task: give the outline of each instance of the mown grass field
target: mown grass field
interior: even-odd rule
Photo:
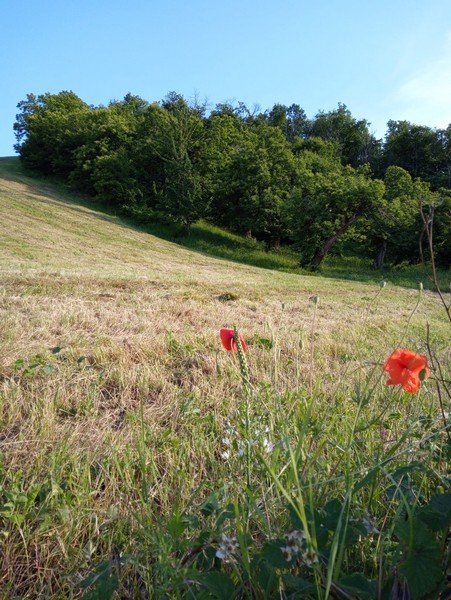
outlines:
[[[436,293],[395,286],[275,271],[215,258],[154,236],[96,208],[59,187],[25,175],[16,159],[0,159],[0,452],[0,588],[2,598],[267,598],[381,598],[405,579],[415,545],[404,548],[396,523],[447,490],[447,440],[442,409],[449,410],[449,323]],[[313,565],[283,561],[281,556],[261,558],[262,547],[290,532],[290,499],[295,508],[305,504],[319,511],[333,499],[341,507],[322,549],[313,514],[306,513],[319,561]],[[427,355],[427,342],[441,368],[440,398],[432,376],[415,396],[384,385],[383,362],[398,345]],[[236,355],[221,349],[218,330],[236,324],[247,341],[252,393],[244,399]],[[445,538],[436,529],[437,543],[427,556],[439,570],[436,585],[443,585]],[[345,525],[366,518],[374,522],[373,531],[347,545]],[[222,534],[237,535],[238,547],[229,563],[215,556]],[[358,573],[369,582],[368,595],[348,583],[342,578]],[[272,584],[261,575],[265,560],[271,572]],[[311,587],[300,588],[291,578],[305,580]],[[418,560],[434,571],[422,554]]]

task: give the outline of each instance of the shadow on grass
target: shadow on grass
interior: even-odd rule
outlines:
[[[343,280],[378,283],[384,280],[398,286],[416,289],[421,281],[426,289],[434,289],[429,266],[403,264],[395,267],[387,267],[383,272],[374,270],[369,259],[352,256],[343,257],[331,256],[326,258],[320,270],[314,273],[300,268],[298,256],[294,250],[285,247],[277,253],[266,251],[263,243],[235,234],[206,222],[199,222],[193,226],[190,235],[174,225],[138,219],[72,190],[66,183],[54,177],[47,177],[27,171],[23,168],[18,157],[0,157],[0,177],[10,181],[17,181],[26,185],[35,193],[44,194],[57,201],[67,203],[72,210],[82,212],[77,206],[96,211],[99,219],[107,220],[127,229],[144,232],[202,254],[255,267],[315,277],[324,277]],[[441,288],[446,291],[450,289],[450,271],[438,271]]]
[[[358,281],[378,284],[385,281],[398,286],[417,290],[422,282],[424,289],[435,291],[434,284],[432,278],[432,270],[429,264],[423,265],[419,264],[413,265],[406,262],[398,265],[389,265],[381,271],[373,268],[371,259],[349,256],[343,257],[331,256],[325,260],[323,268],[317,274],[330,278],[335,278],[352,281]],[[438,270],[437,274],[442,291],[449,292],[450,288],[450,271],[442,270]]]

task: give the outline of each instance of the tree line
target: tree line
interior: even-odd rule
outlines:
[[[316,269],[328,253],[344,245],[353,253],[372,256],[375,267],[381,268],[384,263],[419,262],[429,259],[428,233],[433,229],[436,258],[441,265],[449,266],[451,256],[451,124],[445,129],[434,129],[404,121],[389,121],[384,140],[376,139],[367,120],[356,120],[344,104],[329,112],[321,111],[310,120],[299,105],[276,104],[269,110],[250,109],[243,103],[222,103],[209,110],[205,104],[189,102],[174,91],[159,102],[150,102],[130,94],[105,106],[89,106],[70,90],[55,94],[29,95],[20,102],[14,128],[17,141],[15,148],[26,167],[44,174],[61,176],[75,188],[138,218],[176,223],[188,232],[194,223],[202,219],[265,242],[268,249],[276,250],[283,244],[291,244],[299,253],[301,267]]]

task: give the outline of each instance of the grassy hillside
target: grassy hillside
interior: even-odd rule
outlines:
[[[84,214],[96,215],[98,219],[106,219],[134,232],[139,231],[150,234],[155,237],[176,243],[178,247],[190,249],[200,253],[248,265],[301,275],[335,278],[354,281],[364,281],[378,285],[382,278],[393,284],[416,289],[420,280],[426,289],[433,289],[430,267],[404,265],[388,268],[383,275],[371,268],[371,260],[355,257],[327,257],[320,271],[314,274],[300,269],[298,257],[295,251],[285,248],[280,252],[266,252],[264,244],[252,239],[247,239],[205,222],[195,223],[189,236],[184,235],[178,228],[158,223],[148,223],[139,225],[136,220],[112,217],[112,213],[106,213],[103,205],[97,205],[91,200],[75,194],[62,184],[29,177],[24,173],[17,158],[1,158],[0,163],[0,176],[10,180],[10,194],[13,190],[12,181],[31,185],[31,190],[43,192],[45,196],[52,197],[76,205],[75,210],[87,209]],[[450,272],[438,272],[443,289],[448,288],[450,283]],[[121,245],[132,243],[129,236],[121,236]],[[139,262],[146,257],[133,251],[130,256],[137,258]],[[34,238],[30,240],[27,248],[37,250]],[[84,226],[78,221],[78,231],[81,236]],[[22,255],[27,256],[26,251],[27,246],[22,243]],[[108,236],[109,229],[101,229]],[[143,239],[150,242],[147,236]],[[57,219],[58,211],[54,211]],[[28,216],[33,218],[33,212]],[[74,238],[73,243],[79,243]]]
[[[79,583],[98,568],[97,592],[106,599],[118,576],[119,598],[290,597],[290,579],[264,590],[257,567],[250,569],[245,556],[258,557],[266,540],[282,538],[290,528],[287,496],[299,507],[305,498],[318,509],[334,498],[342,507],[340,525],[370,515],[375,525],[371,536],[345,550],[340,532],[329,535],[334,549],[321,550],[319,534],[312,537],[319,563],[302,569],[311,588],[294,597],[325,598],[332,586],[336,598],[364,597],[337,582],[346,574],[363,573],[368,581],[388,582],[399,559],[392,523],[409,507],[425,503],[446,485],[445,438],[442,406],[447,400],[446,391],[429,379],[415,396],[385,385],[381,365],[398,345],[427,355],[427,342],[442,370],[433,375],[449,381],[449,324],[436,294],[412,289],[263,269],[208,256],[148,233],[90,206],[88,202],[52,184],[24,175],[16,159],[0,159],[0,453],[0,533],[4,543],[0,559],[0,598],[76,598],[85,593]],[[236,355],[221,349],[218,329],[236,324],[247,340],[252,392],[243,394]],[[239,549],[230,563],[214,557],[222,534],[238,534]],[[214,590],[214,578],[229,591],[227,597]],[[220,520],[221,510],[232,502],[234,511]],[[290,562],[289,575],[297,577],[300,569]],[[378,473],[353,491],[369,472]],[[213,493],[212,509],[202,505]]]

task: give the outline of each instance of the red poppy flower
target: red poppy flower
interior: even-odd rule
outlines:
[[[237,345],[234,336],[234,329],[221,328],[220,332],[220,336],[222,344],[226,350],[231,351],[237,351]],[[240,333],[239,337],[243,350],[246,351],[246,344],[244,338]]]
[[[424,355],[419,355],[409,350],[397,348],[389,357],[384,364],[383,370],[389,373],[390,377],[385,385],[401,385],[406,392],[411,393],[416,393],[419,389],[421,385],[420,374],[424,370],[424,378],[429,377],[430,372],[427,366],[427,357]]]

